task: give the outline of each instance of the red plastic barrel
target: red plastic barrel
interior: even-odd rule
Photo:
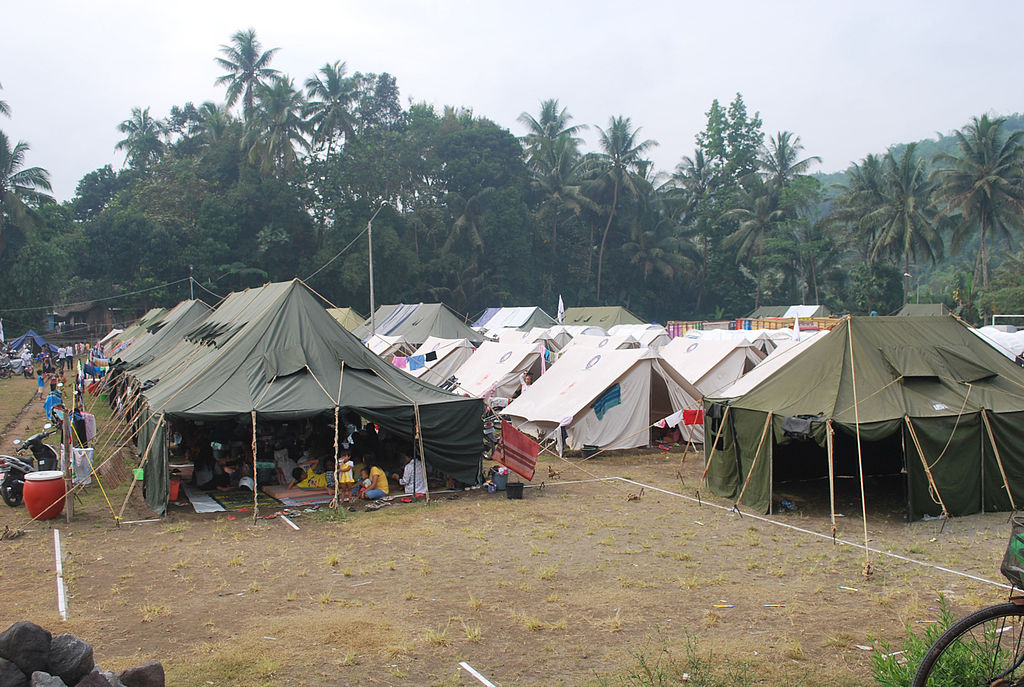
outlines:
[[[64,477],[62,471],[41,471],[26,474],[23,493],[25,506],[31,518],[43,520],[57,518],[63,513],[66,491]]]

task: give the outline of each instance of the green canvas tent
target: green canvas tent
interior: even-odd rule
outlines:
[[[130,367],[138,367],[156,358],[174,346],[182,336],[198,322],[210,314],[211,308],[200,300],[185,300],[173,308],[159,321],[153,324],[146,332],[135,339],[133,343],[116,356],[115,362],[118,360]]]
[[[717,398],[705,398],[705,457],[708,485],[714,493],[765,513],[771,507],[773,483],[788,479],[843,476],[876,475],[906,473],[907,508],[910,519],[939,514],[962,515],[976,512],[1007,510],[1024,505],[1024,372],[979,338],[965,324],[952,317],[855,317],[845,319],[827,336],[804,348],[754,388],[735,398],[725,389]]]
[[[139,336],[143,334],[152,326],[158,323],[166,316],[169,311],[165,308],[153,308],[148,311],[138,320],[133,324],[125,328],[123,332],[104,343],[104,351],[109,355],[113,354],[122,350]]]
[[[912,316],[916,317],[925,316],[944,316],[950,314],[950,310],[942,303],[908,303],[903,305],[897,313],[897,316]]]
[[[342,308],[331,308],[327,309],[328,313],[350,332],[354,331],[363,325],[364,318],[360,315],[351,307],[346,307]]]
[[[383,305],[377,308],[373,324],[375,334],[386,336],[401,336],[414,347],[421,346],[430,336],[446,339],[467,339],[475,345],[479,345],[485,338],[470,327],[457,315],[442,303],[408,304]],[[371,334],[371,321],[367,318],[361,327],[352,333],[365,341]]]
[[[613,326],[624,324],[647,324],[624,307],[620,306],[596,306],[594,307],[573,307],[565,309],[562,320],[562,325],[579,325],[600,327],[607,332]]]
[[[456,396],[417,379],[378,358],[328,314],[305,284],[295,280],[234,293],[225,298],[215,311],[188,332],[165,354],[130,373],[135,379],[151,386],[143,392],[138,447],[146,462],[144,482],[147,503],[158,513],[165,512],[169,495],[165,418],[192,420],[242,419],[254,416],[257,424],[262,420],[292,420],[351,410],[412,442],[419,428],[427,463],[450,477],[469,484],[477,481],[480,468],[482,436],[482,400]]]

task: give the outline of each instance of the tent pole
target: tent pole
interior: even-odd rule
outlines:
[[[336,509],[339,507],[339,486],[338,482],[339,472],[339,467],[338,463],[339,453],[338,435],[340,430],[339,421],[339,407],[335,405],[334,412],[334,491],[332,500],[329,505],[329,508]]]
[[[863,573],[866,578],[872,574],[870,559],[868,529],[866,515],[866,500],[865,495],[861,440],[860,436],[859,405],[857,392],[856,373],[852,336],[852,319],[847,315],[847,322],[848,342],[851,365],[852,386],[854,405],[858,463],[858,473],[860,485],[865,559]]]
[[[148,460],[151,448],[157,432],[164,422],[166,415],[161,415],[147,446],[140,461],[140,467],[144,468]],[[135,485],[138,480],[134,475],[133,471],[133,478],[119,513],[115,518],[115,522],[119,525],[122,517],[132,493]]]
[[[256,410],[251,410],[252,430],[252,443],[251,447],[253,458],[253,523],[255,524],[258,518],[258,490],[259,486],[257,480],[257,445]]]
[[[726,420],[730,410],[731,410],[731,406],[727,405],[722,418],[718,431],[712,444],[712,449],[711,453],[708,457],[701,478],[701,483],[706,483],[706,479],[710,466],[712,460],[717,449],[718,443],[725,426]]]
[[[423,445],[419,404],[414,402],[415,430],[415,434],[419,449],[420,457],[422,461],[425,481],[424,490],[427,504],[430,500],[429,486],[426,479],[426,458]],[[415,498],[416,469],[414,465],[413,476],[414,492],[413,494]]]
[[[930,486],[930,490],[934,492],[935,498],[941,507],[944,518],[948,519],[949,515],[940,493],[936,484],[922,447],[919,441],[909,416],[905,416],[905,420],[910,434],[918,453],[923,466]]]
[[[995,439],[994,434],[987,416],[987,410],[982,408],[981,415],[985,425],[987,433],[991,442],[998,467],[1013,511],[1017,510],[1012,493],[1006,475],[1005,471]],[[984,502],[982,506],[984,511]]]
[[[835,486],[834,463],[834,431],[831,419],[826,422],[827,457],[828,461],[831,523],[833,542],[835,545],[837,532],[835,512]]]

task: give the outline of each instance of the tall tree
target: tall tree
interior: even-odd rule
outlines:
[[[257,93],[259,106],[248,126],[245,141],[249,151],[250,162],[259,166],[262,173],[267,174],[273,172],[281,176],[291,173],[298,163],[298,150],[309,150],[309,144],[305,136],[308,127],[302,115],[305,103],[301,92],[295,89],[292,79],[285,77],[277,77],[268,84],[259,85]]]
[[[724,214],[724,218],[738,223],[737,229],[726,238],[725,246],[736,251],[736,261],[745,263],[756,274],[756,285],[755,308],[759,308],[763,274],[763,264],[761,258],[765,239],[771,234],[774,227],[784,219],[784,213],[779,206],[779,195],[759,178],[755,175],[748,175],[743,188],[740,193],[740,205]]]
[[[821,163],[821,158],[817,156],[812,156],[799,160],[803,147],[799,137],[787,131],[780,131],[762,149],[761,155],[757,161],[758,167],[767,178],[768,183],[780,191],[793,180],[796,176],[806,174],[814,162]]]
[[[599,141],[602,152],[597,155],[598,169],[601,177],[610,181],[612,185],[612,195],[607,211],[608,218],[603,231],[599,250],[596,289],[596,299],[600,302],[602,274],[607,237],[619,207],[620,194],[624,191],[635,197],[640,196],[639,185],[644,181],[641,172],[647,168],[643,154],[658,143],[652,140],[639,140],[639,128],[634,128],[629,117],[619,116],[610,118],[608,130],[597,127],[600,134]]]
[[[278,76],[278,72],[269,66],[279,48],[263,51],[254,29],[250,29],[236,32],[231,38],[231,43],[220,46],[220,51],[223,56],[215,58],[215,62],[227,72],[215,80],[216,85],[227,85],[226,104],[230,108],[241,98],[243,105],[243,116],[245,120],[250,119],[255,104],[256,92],[259,86]]]
[[[943,249],[942,240],[935,226],[936,213],[929,204],[933,186],[928,179],[924,160],[916,156],[916,144],[910,143],[899,156],[890,151],[884,158],[885,181],[878,206],[868,214],[865,220],[867,224],[879,228],[872,246],[870,256],[873,262],[879,257],[887,254],[898,260],[902,258],[904,274],[909,274],[911,258],[925,257],[933,263],[942,257]],[[905,288],[904,303],[908,299]]]
[[[934,160],[933,178],[939,182],[934,195],[935,200],[943,206],[943,212],[956,213],[961,221],[952,234],[952,249],[957,252],[977,228],[980,240],[975,270],[975,284],[980,271],[982,287],[989,285],[989,244],[993,238],[1008,238],[1012,230],[1024,230],[1024,131],[1015,131],[1003,136],[1004,118],[993,118],[983,115],[955,133],[959,154],[940,153]]]
[[[25,234],[42,221],[35,210],[41,203],[54,200],[48,193],[51,189],[49,174],[45,169],[38,167],[24,168],[25,155],[30,149],[26,142],[20,141],[12,147],[6,135],[0,130],[0,255],[4,254],[11,232]]]
[[[0,100],[0,115],[4,115],[10,118],[10,109],[8,104],[5,100]],[[2,90],[2,84],[0,84],[0,90]]]
[[[118,125],[118,130],[127,136],[116,144],[115,149],[126,151],[126,158],[125,162],[135,168],[144,169],[160,157],[165,147],[162,137],[164,133],[164,128],[161,122],[151,117],[149,108],[133,107],[130,118],[123,121]]]
[[[527,128],[527,133],[522,139],[525,145],[528,158],[532,161],[536,157],[542,154],[542,150],[547,146],[553,145],[555,141],[564,136],[568,137],[573,145],[577,147],[581,142],[578,134],[587,129],[586,125],[570,125],[573,118],[566,108],[560,108],[558,99],[549,99],[542,102],[540,112],[537,118],[526,112],[521,113],[517,120]]]
[[[830,225],[847,227],[851,231],[841,232],[852,241],[852,245],[859,249],[864,260],[870,259],[870,251],[880,230],[880,226],[876,222],[879,217],[871,213],[884,202],[886,177],[883,165],[883,157],[871,154],[850,168],[847,175],[848,181],[845,186],[839,186],[834,213],[827,219]]]
[[[304,112],[311,130],[313,143],[325,145],[325,162],[329,163],[333,146],[340,136],[349,141],[355,134],[352,109],[356,95],[355,82],[346,76],[346,66],[344,62],[336,61],[324,65],[317,74],[306,80],[305,85],[307,101]]]

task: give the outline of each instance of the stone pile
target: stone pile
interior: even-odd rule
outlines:
[[[165,687],[164,669],[158,661],[151,661],[116,674],[111,671],[104,671],[94,662],[92,645],[67,633],[53,636],[50,632],[31,622],[23,621],[14,624],[0,635],[0,687]]]

